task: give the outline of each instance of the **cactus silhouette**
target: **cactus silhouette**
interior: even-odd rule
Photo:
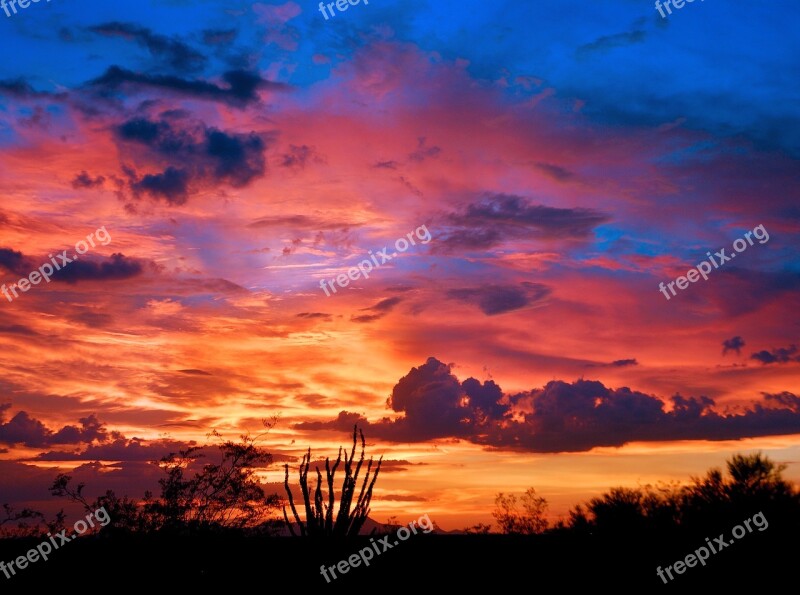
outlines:
[[[349,453],[340,446],[337,458],[332,466],[329,457],[325,461],[325,467],[327,483],[327,502],[325,502],[322,489],[323,479],[319,466],[315,466],[317,481],[312,500],[312,493],[308,483],[308,475],[311,463],[311,449],[304,455],[299,468],[299,481],[305,508],[305,523],[300,519],[289,484],[289,465],[285,464],[285,489],[287,493],[289,505],[301,536],[328,536],[345,537],[358,535],[369,514],[373,489],[380,471],[382,456],[373,471],[373,457],[368,460],[360,491],[353,507],[353,502],[358,484],[358,478],[365,460],[365,440],[363,432],[354,425],[352,449]],[[344,478],[341,489],[339,508],[334,521],[335,495],[334,479],[344,454]],[[284,518],[293,536],[297,536],[284,505]],[[361,453],[354,470],[357,442],[360,435]]]

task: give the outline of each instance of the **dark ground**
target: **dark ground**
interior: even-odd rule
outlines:
[[[528,537],[496,535],[415,535],[373,558],[369,567],[355,567],[329,584],[320,574],[320,564],[331,566],[370,544],[368,537],[341,543],[282,537],[245,537],[240,535],[164,536],[101,535],[77,539],[52,553],[48,561],[38,560],[8,580],[0,572],[0,593],[39,593],[44,588],[82,593],[114,593],[123,584],[127,593],[136,589],[210,592],[248,585],[267,592],[275,589],[326,592],[384,589],[428,592],[439,587],[443,589],[489,587],[527,592],[550,587],[612,587],[619,593],[679,592],[692,587],[723,588],[739,594],[744,589],[797,585],[797,533],[772,525],[763,532],[754,531],[708,559],[706,566],[689,567],[666,586],[656,574],[656,566],[668,566],[705,544],[705,536],[649,536],[602,538],[593,535],[555,534]],[[0,541],[0,560],[8,562],[40,543],[40,539]],[[725,528],[726,540],[730,541],[729,528]]]

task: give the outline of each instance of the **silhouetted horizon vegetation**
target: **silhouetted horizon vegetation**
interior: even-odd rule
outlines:
[[[703,477],[692,477],[686,486],[676,483],[626,487],[613,487],[601,495],[572,508],[567,518],[550,525],[545,518],[547,501],[537,495],[532,487],[519,500],[513,495],[498,493],[493,514],[503,534],[533,535],[554,532],[619,535],[652,532],[666,534],[684,531],[702,533],[712,530],[723,531],[760,511],[771,521],[797,526],[800,521],[800,488],[781,476],[787,465],[776,463],[759,452],[748,455],[736,454],[726,461],[726,469],[712,468]]]
[[[175,584],[206,588],[211,580],[228,587],[245,577],[231,574],[231,567],[259,568],[265,555],[282,570],[314,581],[321,564],[331,565],[352,555],[358,547],[373,547],[367,530],[391,533],[398,528],[390,523],[365,526],[381,463],[366,458],[364,433],[355,428],[351,450],[340,448],[336,460],[316,464],[317,484],[310,486],[307,477],[312,465],[310,448],[298,466],[305,519],[301,518],[288,483],[290,465],[284,465],[287,500],[265,492],[255,472],[272,462],[272,457],[248,435],[237,442],[220,439],[216,446],[218,458],[209,462],[208,447],[192,447],[163,457],[157,462],[163,472],[158,495],[147,492],[141,500],[117,496],[112,489],[93,499],[84,496],[86,486],[61,473],[50,488],[52,494],[78,504],[88,511],[104,508],[111,520],[106,526],[92,528],[75,544],[51,557],[46,566],[13,578],[19,586],[52,585],[52,577],[69,572],[90,557],[97,577],[115,580],[121,571],[145,585],[162,578],[157,562],[171,560],[179,571],[169,579]],[[479,523],[460,532],[437,531],[417,536],[336,585],[352,587],[362,581],[408,571],[422,560],[434,560],[445,570],[441,584],[475,586],[468,569],[515,564],[523,568],[533,563],[570,585],[593,585],[599,579],[647,590],[654,585],[656,567],[671,564],[704,543],[701,539],[728,533],[734,526],[760,512],[769,523],[768,531],[758,531],[702,568],[693,569],[691,581],[710,585],[754,583],[761,586],[779,574],[773,567],[785,568],[800,525],[800,490],[782,476],[785,467],[760,454],[732,455],[724,470],[714,468],[682,485],[678,483],[612,488],[573,507],[567,516],[553,523],[547,521],[548,502],[531,488],[521,495],[499,492],[493,513],[501,533],[490,533],[491,525]],[[40,542],[46,530],[53,533],[65,527],[63,509],[52,522],[31,508],[17,510],[6,504],[0,526],[0,560],[11,559]],[[342,462],[344,473],[336,512],[335,474]],[[752,576],[733,578],[732,572],[758,561]],[[685,586],[690,582],[681,577],[674,584]]]

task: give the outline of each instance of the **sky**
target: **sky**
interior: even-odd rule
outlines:
[[[610,488],[690,479],[738,452],[761,452],[786,465],[786,477],[800,482],[800,166],[800,4],[787,0],[690,2],[662,18],[650,1],[556,2],[372,0],[323,14],[314,2],[272,3],[217,0],[54,0],[0,12],[0,368],[0,501],[47,510],[61,506],[46,492],[57,472],[69,472],[97,495],[109,488],[135,497],[156,486],[159,471],[149,462],[217,431],[229,438],[262,431],[261,419],[277,416],[278,422],[261,441],[276,459],[261,475],[268,488],[281,492],[284,462],[295,465],[309,445],[316,456],[334,455],[358,423],[366,433],[369,454],[385,457],[372,505],[374,519],[430,517],[446,530],[490,522],[495,495],[533,488],[550,502],[550,520],[562,519],[571,507]]]

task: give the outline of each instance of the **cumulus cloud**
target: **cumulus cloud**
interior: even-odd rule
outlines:
[[[334,421],[299,423],[298,429],[351,431],[355,422],[375,437],[395,442],[415,442],[435,439],[458,438],[493,448],[539,452],[569,452],[586,451],[596,447],[620,446],[633,441],[722,440],[795,433],[800,432],[800,399],[791,393],[767,394],[742,412],[721,414],[716,410],[715,401],[707,396],[689,397],[678,395],[663,399],[624,387],[613,389],[596,380],[551,381],[543,387],[516,394],[505,394],[495,382],[469,378],[461,382],[451,371],[451,366],[431,357],[424,365],[414,368],[395,385],[388,404],[398,417],[371,422],[359,414],[343,411]]]
[[[81,426],[67,425],[56,431],[51,430],[40,421],[32,417],[26,411],[19,411],[10,419],[6,421],[6,412],[12,407],[11,403],[0,404],[0,442],[11,446],[20,445],[31,447],[40,447],[61,444],[75,444],[96,442],[102,442],[122,435],[115,432],[108,432],[94,414],[79,419]]]
[[[186,202],[193,188],[199,188],[206,184],[226,183],[238,188],[246,186],[255,179],[264,176],[266,169],[265,152],[268,144],[261,135],[251,132],[246,134],[224,131],[198,123],[166,118],[155,120],[138,117],[127,120],[115,128],[116,138],[128,148],[140,148],[146,159],[158,163],[169,163],[162,171],[139,176],[132,167],[124,167],[129,180],[129,186],[136,196],[146,194],[155,199],[162,199],[170,205],[181,205]]]
[[[786,348],[778,348],[770,351],[764,350],[752,354],[750,358],[761,362],[763,365],[774,364],[780,364],[794,362],[800,362],[800,355],[798,355],[798,347],[793,344]]]

